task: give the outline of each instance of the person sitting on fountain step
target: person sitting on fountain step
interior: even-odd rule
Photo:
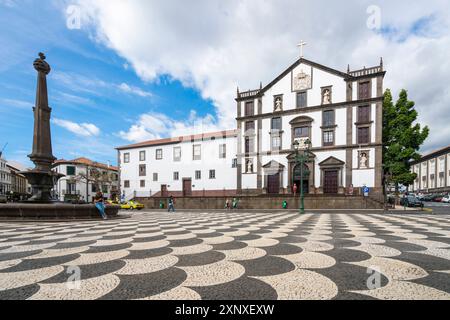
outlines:
[[[107,220],[107,216],[105,212],[104,200],[103,193],[99,191],[100,192],[97,192],[94,198],[95,205],[96,207],[99,211],[101,215],[104,220]]]

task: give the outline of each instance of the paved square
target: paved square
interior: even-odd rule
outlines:
[[[251,213],[238,211],[226,213],[139,213],[126,220],[44,223],[0,223],[0,299],[275,299],[450,299],[450,216],[414,215],[339,214]],[[73,288],[74,273],[78,267],[81,272],[79,288]],[[377,287],[369,291],[368,283]]]

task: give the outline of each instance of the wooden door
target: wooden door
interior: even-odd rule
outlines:
[[[328,171],[324,171],[324,193],[327,194],[337,194],[338,192],[338,171],[336,170],[332,170]]]
[[[277,174],[271,175],[268,176],[268,183],[267,190],[269,194],[279,194],[280,186],[280,175],[278,172]]]
[[[183,179],[183,196],[191,196],[192,194],[192,179]]]

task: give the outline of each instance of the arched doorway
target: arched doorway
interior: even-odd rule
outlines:
[[[294,167],[293,172],[293,185],[297,185],[297,191],[299,194],[302,187],[304,195],[309,193],[309,180],[311,173],[307,165],[305,163],[303,166],[303,173],[300,166],[300,164],[299,164]]]

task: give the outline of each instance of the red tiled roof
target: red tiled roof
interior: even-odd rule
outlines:
[[[188,135],[184,136],[169,138],[154,140],[147,141],[135,144],[133,144],[116,148],[118,150],[132,149],[137,148],[162,145],[179,143],[185,141],[196,141],[214,138],[218,138],[227,137],[237,136],[238,130],[228,130],[226,131],[222,131],[192,135]]]
[[[109,166],[106,164],[95,162],[87,158],[83,157],[72,160],[68,160],[62,159],[55,161],[53,165],[66,164],[75,164],[86,165],[103,169],[115,171],[119,171],[119,168],[115,166]]]

